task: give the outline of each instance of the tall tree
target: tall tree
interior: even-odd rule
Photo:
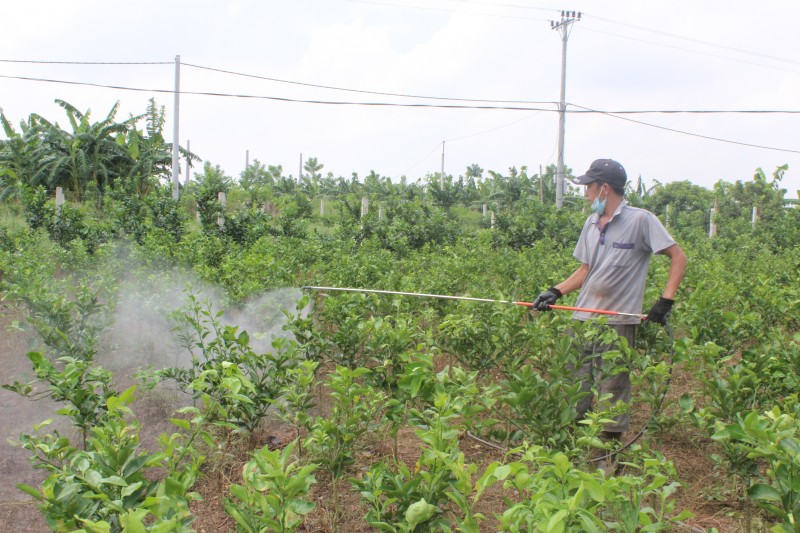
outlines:
[[[257,158],[241,173],[239,182],[241,186],[250,197],[251,204],[254,206],[260,206],[271,196],[273,186],[275,182],[273,175],[266,166],[261,163]]]

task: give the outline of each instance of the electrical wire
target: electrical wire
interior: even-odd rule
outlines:
[[[438,150],[441,145],[437,143],[437,145],[421,159],[416,163],[401,173],[400,175],[406,175],[409,171],[413,169],[424,161],[432,154],[437,150]]]
[[[510,100],[448,97],[385,92],[365,90],[295,81],[233,71],[188,63],[181,63],[182,66],[262,80],[324,89],[375,95],[427,100],[485,103],[530,105],[558,105],[558,102],[542,100]],[[649,110],[606,110],[607,113],[622,114],[800,114],[800,110],[750,109],[729,110],[725,109],[707,110],[665,110],[651,109]],[[209,92],[181,91],[181,94],[187,94],[247,98],[262,98],[304,103],[319,103],[337,105],[385,105],[392,106],[400,104],[377,102],[356,102],[292,99],[268,96]],[[3,78],[80,85],[136,91],[175,93],[171,90],[149,89],[50,79],[16,76],[0,75]],[[72,62],[0,59],[0,62],[15,63],[50,64],[101,65],[173,65],[174,62]],[[557,111],[559,110],[521,107],[505,107],[463,106],[465,108],[535,111]],[[565,109],[568,114],[600,112],[586,108],[577,110]],[[461,108],[462,106],[442,106],[444,108]],[[421,105],[408,105],[412,107],[425,107]],[[771,67],[752,62],[756,65]],[[716,56],[726,59],[730,59],[723,56]]]
[[[284,102],[329,105],[346,105],[374,107],[399,107],[422,108],[457,109],[509,110],[514,111],[555,111],[551,109],[513,106],[482,106],[478,105],[403,103],[383,102],[366,102],[300,99],[272,96],[226,93],[202,91],[191,91],[181,90],[178,94],[189,95],[223,97],[251,99],[260,99]],[[86,82],[81,82],[19,76],[0,75],[1,78],[82,86],[87,86],[120,90],[174,94],[175,90],[165,89],[142,88]]]
[[[780,57],[715,43],[699,39],[679,35],[663,31],[636,25],[599,16],[582,11],[583,20],[596,20],[607,23],[635,29],[664,36],[710,47],[718,48],[744,54],[751,55],[782,62],[800,65],[800,61]],[[516,4],[488,2],[479,0],[449,0],[455,2],[483,5],[497,7],[504,7],[527,10],[552,11],[559,12],[560,8],[546,8]],[[648,41],[641,41],[653,44],[661,44]]]
[[[753,65],[776,70],[794,73],[800,73],[800,71],[757,62],[734,58],[717,54],[690,49],[673,45],[666,44],[633,37],[626,36],[610,32],[584,27],[582,31],[587,31],[611,36],[623,39],[635,41],[678,50],[695,54],[718,58],[741,63]]]
[[[525,120],[527,120],[538,114],[537,112],[509,123],[504,124],[490,129],[455,138],[445,139],[446,143],[456,142],[462,140],[485,134],[493,132],[516,124]],[[442,146],[438,144],[421,159],[406,170],[400,174],[404,175],[427,159],[432,154]]]
[[[537,112],[508,123],[486,130],[451,139],[446,139],[445,142],[454,142],[478,136],[493,132],[504,128],[512,126],[518,123],[529,119],[533,117],[539,113]]]
[[[405,103],[336,101],[297,99],[262,95],[251,95],[195,91],[180,91],[180,94],[205,96],[243,98],[248,99],[260,99],[281,102],[326,105],[381,107],[421,108],[529,111],[536,111],[559,112],[555,109],[511,106],[490,106]],[[600,114],[650,127],[710,140],[743,146],[790,153],[800,153],[800,150],[796,150],[735,141],[676,129],[645,122],[621,116],[622,112],[610,112],[598,110],[574,104],[568,104],[588,112]],[[80,86],[87,86],[139,92],[174,94],[175,90],[130,87],[95,83],[16,76],[0,75],[0,78],[53,83]],[[702,111],[671,110],[667,111],[625,111],[629,113],[739,113],[742,111],[730,110],[708,110]],[[777,113],[794,114],[800,112],[795,110],[751,110],[747,113]]]
[[[55,64],[78,65],[157,65],[174,64],[174,62],[99,62],[77,61],[56,61],[34,60],[22,60],[0,59],[0,62],[5,63],[45,64]]]
[[[554,108],[542,108],[523,106],[504,106],[456,105],[409,103],[381,102],[347,101],[301,99],[262,95],[228,93],[205,91],[192,91],[182,90],[178,93],[188,95],[272,100],[283,102],[334,105],[377,106],[451,109],[503,110],[518,111],[549,112],[559,112]],[[577,110],[566,109],[566,113],[572,114],[593,113],[621,115],[619,114],[800,114],[800,110],[772,109],[750,109],[738,110],[734,109],[682,110],[624,110],[602,111],[570,103],[566,105],[581,108]],[[86,86],[138,92],[149,92],[175,94],[175,90],[169,89],[145,88],[66,80],[4,75],[0,74],[0,78],[81,86]],[[405,95],[414,98],[427,98],[454,101],[465,101],[465,99],[440,97],[426,97]],[[529,102],[534,103],[557,105],[557,102]],[[490,102],[494,100],[472,100],[478,102]],[[501,103],[510,101],[496,100]]]
[[[591,19],[597,20],[613,24],[621,25],[629,28],[633,28],[652,33],[686,41],[706,46],[718,48],[754,56],[762,57],[767,59],[800,65],[800,61],[793,60],[770,55],[729,46],[721,45],[707,41],[678,35],[662,31],[631,24],[593,15],[591,15]]]
[[[530,20],[542,22],[548,22],[549,19],[544,19],[528,17],[524,17],[509,15],[504,15],[489,13],[480,13],[454,10],[421,6],[406,4],[400,4],[376,1],[374,0],[346,0],[353,3],[367,4],[390,7],[394,7],[408,9],[414,9],[438,12],[486,17],[503,18],[519,20]]]
[[[479,99],[431,96],[374,91],[316,84],[274,78],[238,72],[222,69],[187,63],[183,63],[180,65],[200,69],[268,81],[302,86],[332,90],[375,95],[419,99],[475,102],[490,103],[523,104],[554,104],[557,102],[547,101],[509,100]]]
[[[559,8],[547,8],[541,7],[512,4],[503,3],[487,2],[479,0],[449,0],[454,2],[483,5],[495,7],[508,7],[521,9],[542,11],[551,12],[557,12],[562,10]]]
[[[620,116],[611,112],[595,110],[575,104],[569,104],[586,110],[622,120],[654,128],[690,136],[721,142],[743,146],[783,152],[800,154],[800,150],[789,149],[785,148],[772,147],[736,141],[685,131],[645,122],[626,117]]]

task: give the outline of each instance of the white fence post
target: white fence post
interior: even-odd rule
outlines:
[[[65,199],[62,187],[58,186],[60,187],[56,187],[55,194],[56,214],[59,215],[61,210],[61,206],[65,203]]]
[[[713,238],[717,236],[717,224],[716,222],[718,210],[718,199],[715,199],[714,207],[710,211],[709,237]]]
[[[361,218],[365,217],[368,213],[369,209],[369,201],[368,197],[362,197],[361,208]]]
[[[222,208],[223,214],[226,207],[226,193],[221,190],[218,194],[218,201]],[[221,230],[224,226],[224,215],[220,214],[217,221],[218,222],[218,226]]]

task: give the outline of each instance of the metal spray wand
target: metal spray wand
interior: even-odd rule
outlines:
[[[303,286],[302,289],[309,290],[347,292],[383,294],[440,299],[469,301],[489,303],[497,303],[510,304],[528,307],[532,307],[533,303],[529,302],[469,297],[421,293],[355,288],[328,287],[318,286]],[[572,306],[554,305],[549,305],[551,309],[570,311],[577,311],[616,316],[622,316],[633,317],[641,319],[646,319],[647,315],[642,314],[628,313],[610,310],[576,307]]]

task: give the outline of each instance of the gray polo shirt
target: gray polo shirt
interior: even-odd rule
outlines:
[[[576,306],[638,314],[642,312],[642,306],[650,258],[653,253],[657,253],[676,243],[655,215],[643,209],[632,207],[623,199],[604,228],[599,227],[599,217],[595,212],[587,218],[573,254],[580,262],[589,265],[589,270],[580,291]],[[640,322],[639,318],[611,316],[608,323],[621,324],[636,324]],[[573,312],[573,318],[584,321],[599,316],[595,313]]]

